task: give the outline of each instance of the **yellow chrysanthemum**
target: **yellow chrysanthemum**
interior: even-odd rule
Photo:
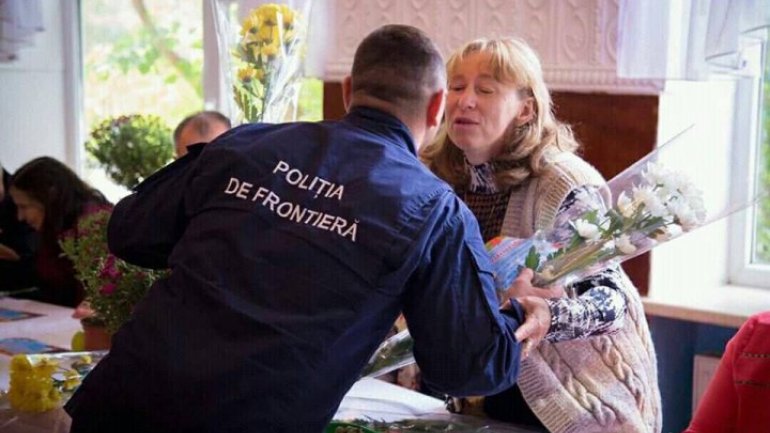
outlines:
[[[261,47],[261,54],[269,59],[271,59],[278,55],[279,50],[278,45],[274,44],[268,44],[270,45],[265,45]]]
[[[280,10],[280,6],[276,4],[267,4],[258,8],[257,11],[259,14],[264,25],[269,25],[273,26],[278,24],[278,15]]]
[[[10,371],[19,373],[31,370],[32,367],[26,355],[16,355],[12,357],[10,367]]]
[[[260,16],[255,13],[251,13],[245,18],[240,32],[241,36],[246,36],[249,32],[253,34],[257,32],[260,27]]]
[[[238,79],[242,82],[248,82],[256,78],[256,69],[249,66],[244,67],[238,70]]]
[[[45,359],[33,366],[25,355],[16,355],[12,360],[10,374],[10,388],[8,394],[10,403],[13,408],[23,411],[39,412],[55,408],[61,400],[61,393],[54,388],[52,375],[58,364]]]
[[[282,20],[284,28],[288,28],[293,26],[295,15],[294,11],[287,5],[284,4],[280,6],[280,10],[282,15]]]
[[[265,25],[260,28],[257,34],[256,40],[260,42],[269,42],[273,40],[275,34],[274,30],[277,29],[277,26],[273,26]]]

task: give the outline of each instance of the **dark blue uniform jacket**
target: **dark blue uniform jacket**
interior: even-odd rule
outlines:
[[[114,336],[112,353],[93,371],[67,408],[76,421],[98,416],[147,430],[184,431],[321,432],[400,312],[404,313],[415,342],[415,355],[426,382],[437,390],[455,395],[487,394],[508,388],[517,378],[520,351],[513,334],[523,317],[519,304],[502,313],[498,310],[489,264],[475,219],[450,188],[419,163],[408,129],[396,118],[373,109],[357,108],[340,121],[275,125],[257,124],[235,128],[212,143],[156,173],[117,205],[109,225],[109,246],[119,257],[147,267],[172,269],[171,276],[155,284],[127,324]]]

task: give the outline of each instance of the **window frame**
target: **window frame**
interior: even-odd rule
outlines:
[[[756,193],[759,181],[761,150],[762,124],[761,119],[762,113],[764,66],[767,61],[767,45],[770,41],[765,41],[746,49],[746,58],[751,69],[758,72],[752,76],[739,79],[736,84],[733,139],[734,147],[731,180],[731,194],[740,199],[747,200]],[[729,237],[730,241],[729,249],[728,278],[730,284],[736,285],[760,287],[770,289],[770,264],[752,263],[754,250],[757,215],[757,206],[752,206],[743,211],[737,212],[731,216]]]

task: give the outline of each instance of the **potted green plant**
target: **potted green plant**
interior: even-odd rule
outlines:
[[[78,279],[82,282],[85,292],[86,298],[94,315],[82,320],[87,339],[90,333],[101,325],[104,329],[101,346],[109,343],[109,338],[130,316],[135,305],[145,294],[154,281],[164,275],[166,271],[160,271],[143,268],[128,263],[110,254],[107,243],[107,224],[112,210],[104,206],[80,218],[76,228],[62,236],[60,243],[64,255],[71,260]],[[108,347],[96,347],[87,341],[88,350]]]
[[[98,123],[91,131],[90,138],[85,145],[86,149],[106,171],[107,175],[117,183],[130,189],[172,160],[174,155],[171,130],[158,116],[150,115],[133,114],[108,118]]]

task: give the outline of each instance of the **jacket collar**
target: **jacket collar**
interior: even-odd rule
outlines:
[[[368,107],[353,107],[343,120],[356,126],[377,134],[386,136],[399,145],[404,147],[416,156],[417,154],[415,145],[410,132],[406,125],[396,117],[383,111]]]

